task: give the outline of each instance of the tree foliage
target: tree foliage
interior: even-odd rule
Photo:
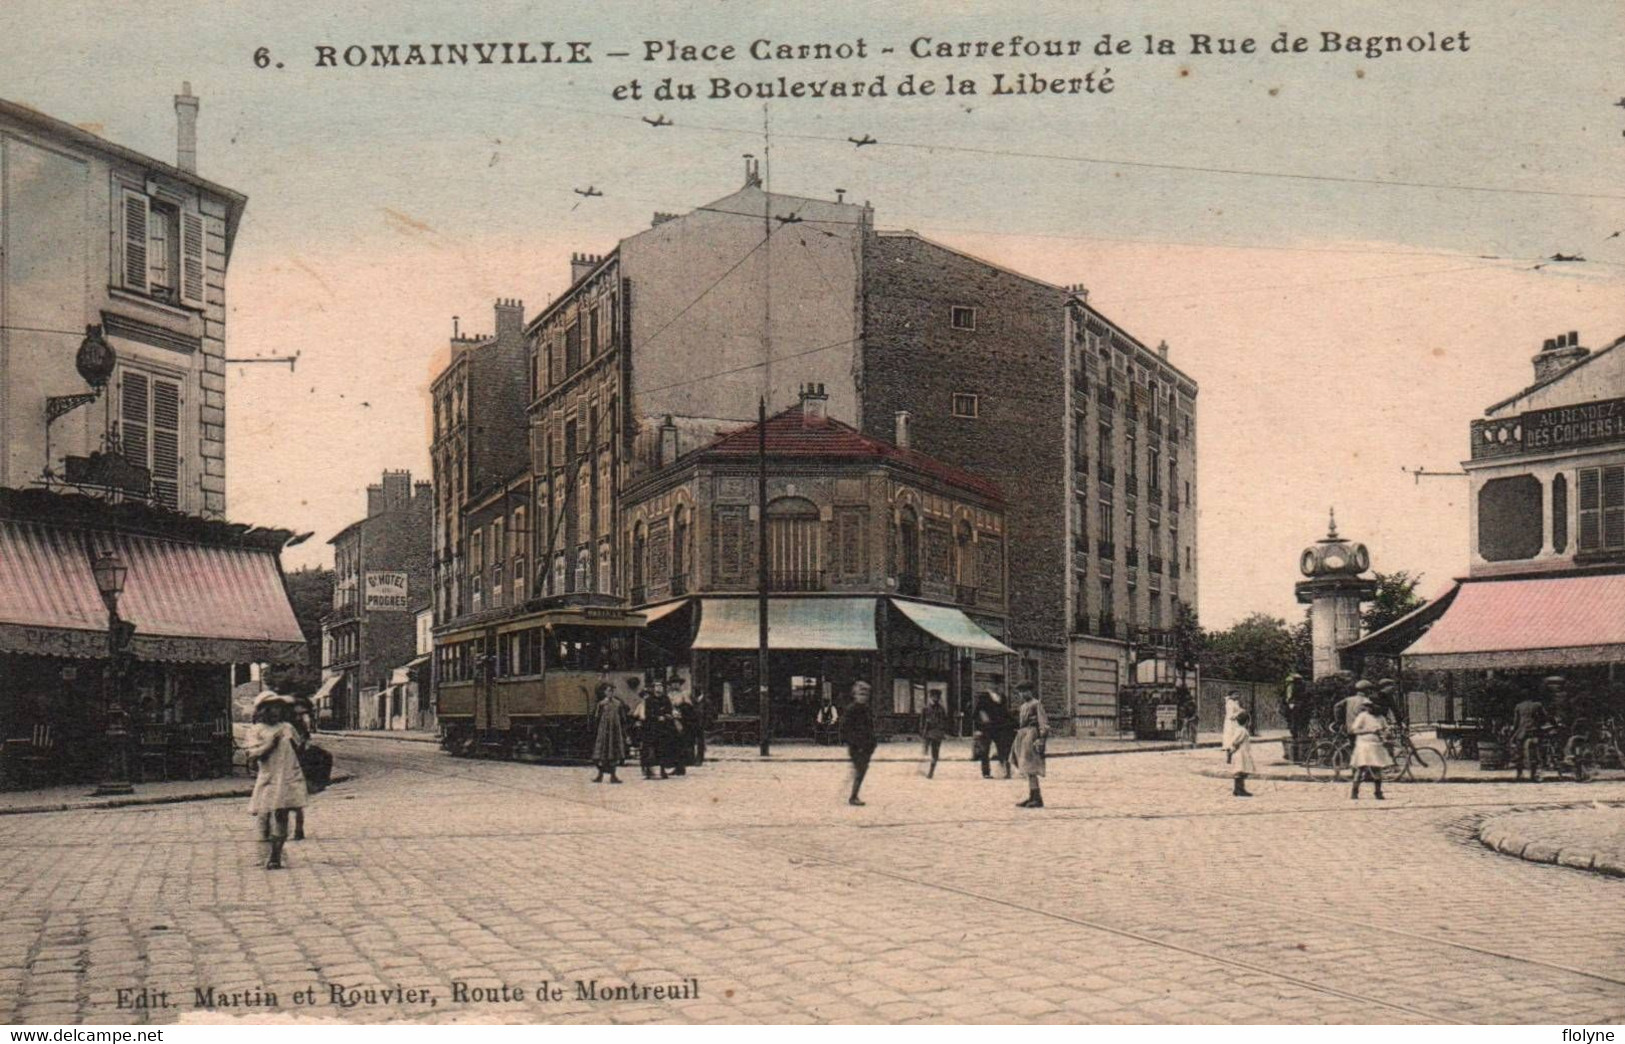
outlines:
[[[1362,621],[1368,633],[1375,631],[1426,605],[1428,600],[1417,595],[1416,589],[1423,578],[1423,574],[1412,575],[1407,571],[1402,570],[1390,573],[1376,572],[1374,576],[1377,584],[1376,595],[1362,611]]]
[[[1201,661],[1204,675],[1232,680],[1280,683],[1293,672],[1307,674],[1307,668],[1300,666],[1300,639],[1283,619],[1263,613],[1253,613],[1226,630],[1208,633]]]
[[[334,574],[331,569],[315,567],[296,570],[285,574],[286,587],[290,603],[309,652],[309,662],[299,665],[274,667],[267,671],[265,678],[266,684],[277,691],[295,695],[310,695],[320,684],[321,619],[332,611]]]

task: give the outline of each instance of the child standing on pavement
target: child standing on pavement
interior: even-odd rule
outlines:
[[[1225,750],[1228,761],[1232,767],[1234,776],[1233,795],[1237,797],[1253,797],[1245,787],[1245,779],[1256,771],[1250,751],[1250,715],[1241,709],[1227,724],[1229,735],[1226,740]]]

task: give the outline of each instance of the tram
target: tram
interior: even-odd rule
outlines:
[[[642,669],[644,616],[602,596],[561,596],[532,602],[521,612],[479,622],[463,621],[435,635],[436,702],[444,749],[455,756],[532,760],[589,753],[592,745],[590,719],[596,688],[605,681],[614,684],[621,698],[631,704]]]

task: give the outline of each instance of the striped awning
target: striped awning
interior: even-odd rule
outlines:
[[[768,621],[769,639],[771,649],[857,652],[877,650],[876,629],[876,601],[872,598],[774,598],[769,601]],[[691,648],[702,650],[745,650],[759,647],[758,606],[756,599],[709,599],[702,599],[700,628]]]
[[[137,627],[131,652],[140,660],[215,663],[305,663],[308,655],[305,640],[289,603],[276,552],[261,549],[203,544],[132,533],[80,529],[18,520],[0,521],[0,652],[95,659],[107,656],[107,616],[90,567],[94,556],[111,549],[129,569],[118,607],[120,617]]]
[[[978,625],[964,613],[956,608],[917,602],[894,598],[892,602],[911,622],[944,643],[959,648],[1001,655],[1013,655],[1014,651]]]
[[[1401,655],[1406,667],[1414,669],[1501,669],[1557,667],[1625,662],[1625,574],[1609,574],[1463,582],[1443,615]]]

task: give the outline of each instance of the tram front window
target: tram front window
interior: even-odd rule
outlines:
[[[606,633],[594,628],[556,628],[548,645],[548,668],[604,672],[623,668],[626,657],[627,639],[622,635]]]

